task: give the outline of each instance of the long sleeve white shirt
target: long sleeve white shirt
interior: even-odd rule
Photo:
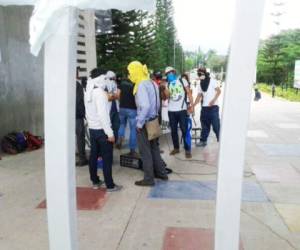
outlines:
[[[92,90],[92,101],[88,101],[85,95],[85,100],[86,118],[88,123],[88,127],[91,129],[103,129],[105,133],[108,137],[113,137],[113,131],[111,127],[110,112],[110,107],[107,95],[105,91],[101,88],[96,88]]]

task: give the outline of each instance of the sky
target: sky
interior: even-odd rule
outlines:
[[[194,51],[200,46],[201,50],[206,51],[209,49],[215,49],[220,54],[226,54],[229,46],[232,30],[235,10],[236,0],[173,0],[175,11],[175,23],[177,30],[177,36],[185,50]],[[280,29],[296,28],[300,28],[300,0],[266,0],[266,4],[264,12],[264,17],[261,34],[261,38],[264,39],[278,31],[277,27],[274,23],[274,18],[271,14],[279,11],[284,13],[281,18],[281,22]],[[285,4],[279,9],[272,4],[275,2],[285,2]]]

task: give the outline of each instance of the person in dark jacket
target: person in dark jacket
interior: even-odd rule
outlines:
[[[78,160],[76,163],[77,166],[84,166],[88,164],[88,161],[86,156],[85,145],[85,128],[84,123],[85,115],[84,96],[84,92],[83,87],[81,83],[81,81],[79,77],[79,67],[77,67],[76,78],[76,140],[77,142]]]

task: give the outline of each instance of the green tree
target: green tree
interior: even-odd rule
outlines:
[[[218,55],[216,51],[212,49],[211,49],[207,51],[209,52],[205,53],[199,48],[197,52],[186,52],[186,61],[187,67],[189,70],[196,67],[203,66],[209,68],[212,72],[217,73],[218,73],[222,72],[226,70],[227,60],[227,56],[222,55]]]
[[[139,60],[143,63],[146,63],[150,69],[157,70],[163,70],[167,66],[173,66],[175,61],[175,65],[178,72],[183,72],[185,67],[185,57],[182,46],[176,38],[176,28],[174,24],[173,17],[174,12],[172,0],[156,0],[156,10],[155,15],[149,15],[147,12],[134,10],[126,12],[122,12],[118,10],[112,10],[112,31],[97,36],[97,58],[98,66],[120,72],[124,72],[128,63],[133,60]]]
[[[182,47],[176,36],[176,29],[173,18],[174,14],[173,1],[171,0],[156,0],[155,27],[155,44],[154,53],[156,61],[155,63],[155,69],[163,70],[166,66],[174,66],[179,72],[183,72],[185,63],[184,59],[184,55]],[[173,61],[175,56],[175,62]]]
[[[205,63],[206,67],[211,69],[212,72],[216,72],[218,73],[225,69],[227,61],[226,58],[226,56],[220,55],[217,54],[215,50],[209,50],[206,55],[206,59]]]
[[[258,81],[262,82],[266,82],[270,84],[274,82],[277,85],[281,83],[287,83],[291,85],[293,81],[295,60],[300,59],[300,29],[296,29],[294,30],[290,30],[282,31],[280,34],[272,36],[269,38],[261,42],[259,49],[257,64],[257,77]]]
[[[104,68],[120,72],[126,73],[126,68],[129,62],[134,60],[138,60],[151,66],[153,62],[152,52],[153,50],[155,38],[154,33],[154,23],[153,16],[150,16],[147,12],[141,11],[134,11],[122,12],[118,10],[112,10],[112,30],[106,34],[98,35],[96,39],[97,47],[97,55],[98,66]]]
[[[155,24],[155,43],[154,56],[156,60],[154,64],[154,69],[158,70],[162,70],[167,64],[167,53],[168,53],[166,49],[168,47],[167,40],[168,40],[167,35],[167,14],[165,10],[165,0],[157,0],[156,3]]]

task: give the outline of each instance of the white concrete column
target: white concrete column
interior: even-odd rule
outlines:
[[[253,77],[255,69],[259,38],[265,0],[237,0],[237,6],[228,67],[223,111],[218,170],[217,200],[216,211],[215,238],[215,250],[237,250],[239,246],[240,210],[242,185],[244,164],[245,146],[247,129],[250,112],[250,106],[252,93]]]
[[[47,208],[49,241],[51,250],[72,250],[77,249],[76,197],[75,180],[75,90],[76,60],[76,9],[70,7],[63,16],[59,26],[55,33],[49,37],[45,44],[44,86],[45,118],[45,155]]]

